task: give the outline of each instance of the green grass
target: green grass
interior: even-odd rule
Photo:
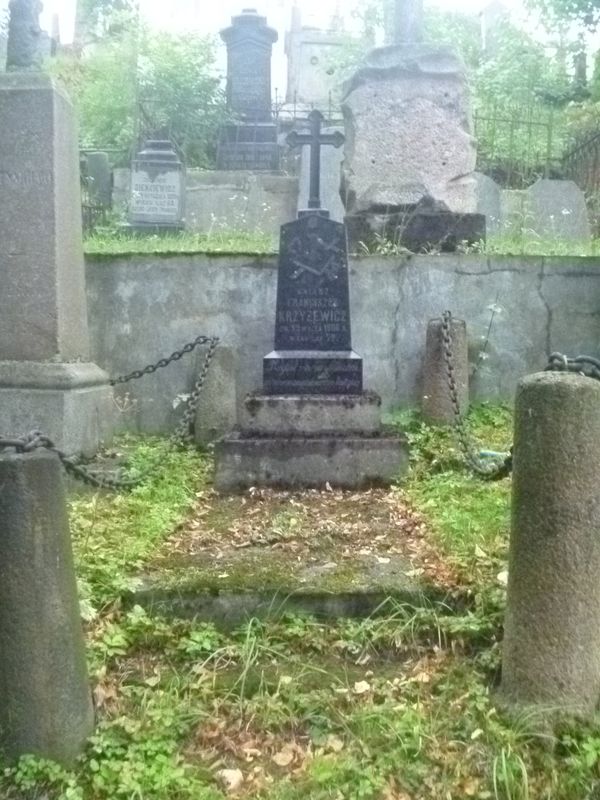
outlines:
[[[215,253],[265,255],[276,252],[271,235],[256,231],[217,230],[206,234],[194,234],[189,232],[159,235],[134,235],[107,228],[86,235],[84,243],[85,254],[96,256],[126,256],[140,254],[186,254]],[[486,243],[467,247],[465,253],[504,256],[547,256],[596,257],[600,255],[600,239],[596,238],[588,242],[563,241],[550,237],[541,238],[531,231],[525,230],[520,234],[490,236]],[[382,238],[375,246],[359,251],[361,255],[387,255],[391,256],[406,255],[408,251]]]
[[[413,503],[427,517],[438,545],[459,570],[466,584],[495,585],[497,574],[505,568],[509,529],[510,480],[485,481],[471,473],[464,464],[464,458],[453,430],[428,426],[413,411],[394,416],[391,422],[406,432],[411,448],[411,471],[403,486]],[[509,407],[493,407],[483,404],[472,409],[467,421],[472,435],[473,450],[477,453],[480,448],[500,452],[508,452],[512,439],[512,415]]]
[[[467,474],[450,431],[428,428],[413,413],[394,416],[394,424],[406,426],[413,446],[412,468],[402,490],[426,517],[437,546],[464,571],[465,582],[472,590],[472,605],[457,614],[439,604],[420,609],[389,603],[370,619],[327,621],[295,616],[264,622],[253,620],[227,633],[202,620],[171,620],[149,616],[139,607],[124,612],[116,601],[132,575],[183,516],[207,477],[208,459],[185,451],[168,451],[157,441],[133,444],[133,461],[140,468],[163,458],[165,468],[129,495],[79,492],[70,500],[79,575],[89,600],[99,611],[88,626],[88,656],[98,710],[98,727],[81,759],[70,771],[29,757],[0,772],[0,798],[11,800],[220,800],[226,797],[293,800],[585,800],[600,783],[600,725],[560,721],[552,730],[541,728],[531,716],[507,719],[493,703],[499,667],[503,588],[495,579],[506,549],[509,482],[483,483]],[[472,433],[487,446],[503,448],[510,442],[510,411],[482,405],[471,413]],[[224,785],[227,778],[240,784],[233,794]]]
[[[92,492],[76,487],[69,501],[70,520],[76,566],[85,616],[92,618],[98,609],[114,603],[122,593],[135,588],[131,578],[163,540],[183,518],[191,505],[200,484],[206,481],[210,465],[206,456],[193,451],[174,448],[162,440],[149,438],[142,441],[125,437],[114,446],[127,454],[132,474],[148,474],[148,478],[131,492],[117,493],[108,491]]]
[[[207,253],[264,254],[273,253],[273,244],[270,236],[260,232],[226,231],[218,231],[208,234],[195,234],[184,232],[179,234],[151,235],[134,235],[106,230],[100,230],[87,236],[84,242],[85,253],[89,255],[124,256],[139,254],[186,254]]]

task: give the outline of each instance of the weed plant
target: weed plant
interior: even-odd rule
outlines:
[[[197,492],[207,485],[208,458],[179,450],[165,454],[162,443],[150,440],[133,447],[137,468],[163,458],[165,469],[129,495],[79,492],[71,499],[71,517],[79,575],[90,612],[87,627],[89,661],[99,724],[83,756],[70,770],[29,756],[0,772],[0,797],[12,800],[220,800],[226,797],[289,800],[578,800],[593,798],[600,779],[600,725],[564,720],[549,731],[530,715],[508,719],[493,704],[500,659],[503,582],[496,577],[506,553],[509,482],[483,483],[467,474],[450,431],[429,428],[414,414],[395,415],[390,422],[407,429],[413,448],[411,474],[395,491],[403,492],[426,515],[439,550],[462,567],[473,601],[460,612],[435,603],[419,609],[389,601],[370,619],[326,621],[298,615],[264,621],[251,619],[235,630],[220,630],[207,621],[153,617],[140,607],[124,608],[119,599],[135,573],[191,507]],[[510,411],[483,405],[470,415],[474,437],[502,450],[510,440]]]

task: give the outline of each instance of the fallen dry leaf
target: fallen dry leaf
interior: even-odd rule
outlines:
[[[216,775],[228,792],[236,792],[242,785],[244,781],[244,777],[242,771],[239,769],[222,769],[217,771]]]
[[[370,691],[371,686],[368,682],[363,680],[364,681],[358,681],[354,683],[353,690],[355,694],[360,695]]]
[[[295,749],[293,745],[285,745],[282,750],[276,753],[271,757],[274,763],[281,767],[285,767],[290,765],[294,759]]]

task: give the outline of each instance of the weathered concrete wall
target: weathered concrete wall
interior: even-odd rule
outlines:
[[[544,367],[550,351],[597,354],[600,344],[600,258],[565,258],[448,256],[371,257],[351,259],[350,285],[354,348],[364,359],[365,387],[382,394],[384,408],[418,402],[421,390],[422,366],[427,322],[447,308],[467,322],[471,365],[477,368],[471,380],[471,397],[512,399],[518,378]],[[93,360],[113,375],[129,371],[172,351],[201,333],[216,334],[237,352],[238,399],[260,386],[263,355],[273,348],[277,258],[224,255],[87,258],[88,303]],[[200,353],[126,386],[129,397],[119,400],[124,427],[146,431],[171,431],[177,416],[172,403],[177,394],[188,393],[201,360]],[[493,306],[498,306],[487,338]]]

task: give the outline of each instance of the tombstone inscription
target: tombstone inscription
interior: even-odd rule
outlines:
[[[345,226],[329,219],[329,213],[320,207],[320,148],[325,145],[341,146],[344,139],[342,133],[321,134],[323,116],[316,109],[309,115],[310,133],[290,132],[287,143],[293,147],[309,144],[311,153],[309,209],[300,211],[298,219],[282,226],[280,242],[274,351],[264,358],[264,389],[267,394],[359,394],[362,390],[362,359],[352,351],[349,300],[347,249]]]

